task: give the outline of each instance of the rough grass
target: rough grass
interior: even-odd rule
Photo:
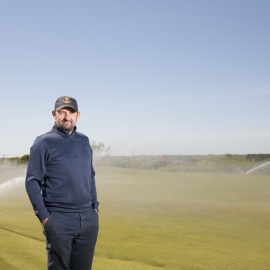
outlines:
[[[107,167],[97,167],[97,183],[100,203],[100,231],[93,266],[93,270],[115,269],[128,270],[186,269],[191,270],[210,269],[261,270],[270,269],[270,234],[269,230],[270,218],[270,176],[264,175],[247,175],[237,174],[165,172],[162,179],[162,174],[158,171],[124,169]],[[45,269],[45,244],[40,224],[33,213],[22,183],[13,188],[4,192],[0,190],[0,269]]]

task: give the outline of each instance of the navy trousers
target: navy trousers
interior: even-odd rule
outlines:
[[[51,212],[50,216],[44,228],[44,233],[46,237],[47,261],[47,270],[90,270],[92,267],[92,263],[98,232],[98,215],[95,210],[91,208],[85,212],[77,213]]]

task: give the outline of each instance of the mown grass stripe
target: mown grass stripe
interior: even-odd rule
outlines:
[[[32,238],[23,236],[19,234],[4,229],[0,229],[0,244],[1,242],[0,249],[1,259],[10,265],[11,269],[23,269],[32,270],[45,269],[45,263],[46,255],[45,246],[42,242]],[[0,268],[1,270],[5,270],[5,268]]]
[[[3,259],[1,258],[1,254],[0,256],[0,269],[3,270],[18,270],[20,269],[12,265]]]

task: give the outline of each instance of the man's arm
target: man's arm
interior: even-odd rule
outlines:
[[[92,154],[91,167],[91,194],[93,206],[96,212],[100,211],[98,210],[99,202],[97,200],[97,193],[95,179],[95,171],[93,167],[93,161],[92,163],[93,158],[93,154]],[[92,149],[91,148],[91,153],[92,153]]]
[[[46,220],[49,216],[49,212],[48,211],[44,204],[41,191],[42,189],[42,182],[44,181],[44,177],[46,173],[47,161],[48,152],[45,144],[42,139],[36,139],[32,147],[31,146],[30,154],[26,176],[26,180],[25,184],[28,195],[33,207],[34,211],[36,215],[39,219],[45,226]]]

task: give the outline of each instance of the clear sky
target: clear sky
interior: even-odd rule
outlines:
[[[58,96],[68,95],[77,99],[82,116],[77,123],[78,130],[93,140],[101,141],[111,146],[113,155],[132,155],[134,148],[135,155],[190,154],[225,154],[270,153],[270,0],[259,0],[126,0],[0,0],[0,47],[1,128],[0,153],[9,157],[27,154],[35,138],[51,129],[54,121],[50,113]]]

